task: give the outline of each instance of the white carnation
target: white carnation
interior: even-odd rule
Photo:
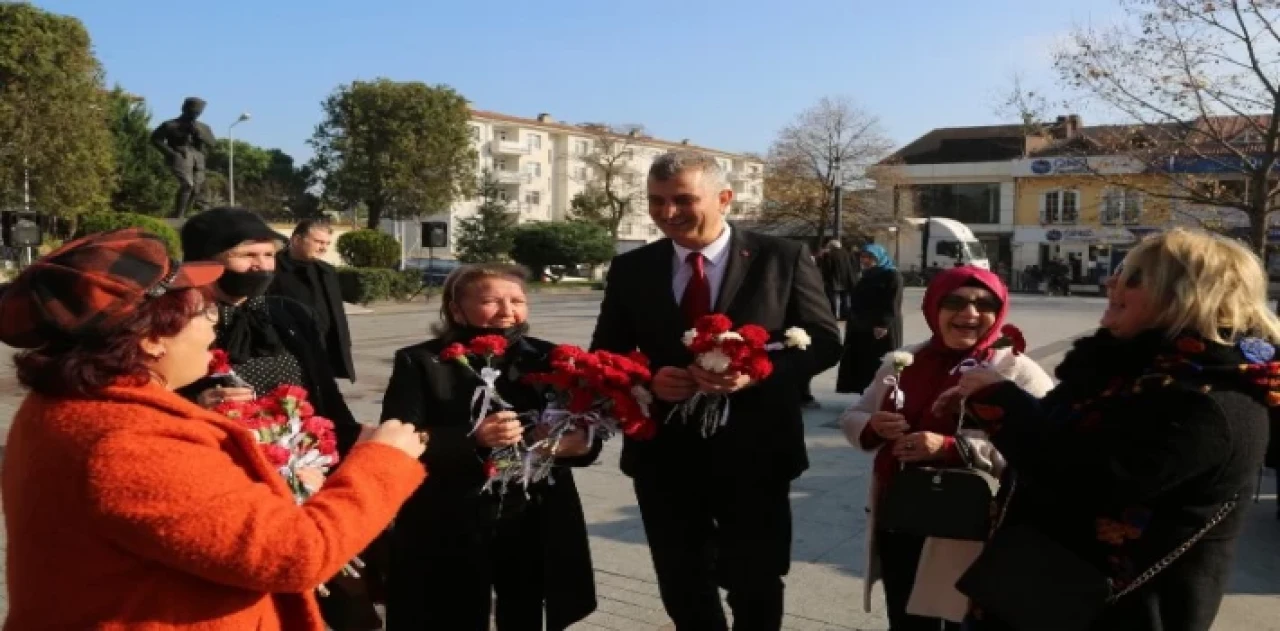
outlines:
[[[799,327],[791,327],[785,331],[784,335],[785,339],[785,343],[787,347],[793,347],[804,351],[812,342],[810,335],[803,329]]]
[[[705,370],[714,373],[722,373],[728,370],[731,363],[731,359],[718,349],[714,349],[707,352],[700,354],[697,358],[698,365]]]
[[[682,339],[682,343],[687,347],[692,345],[697,335],[696,330],[690,329],[684,333]]]
[[[903,351],[895,351],[888,356],[890,360],[897,370],[901,370],[911,365],[915,359],[911,353]]]
[[[719,334],[716,338],[717,342],[734,341],[743,341],[742,336],[736,332],[730,331]]]

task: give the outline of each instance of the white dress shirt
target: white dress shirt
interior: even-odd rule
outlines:
[[[704,270],[708,280],[713,310],[715,309],[728,261],[731,230],[729,224],[725,223],[721,235],[713,242],[700,250],[705,259]],[[673,294],[678,305],[681,301],[685,290],[693,274],[693,269],[686,259],[690,253],[694,251],[673,242],[675,260],[673,266],[674,273],[672,281]]]

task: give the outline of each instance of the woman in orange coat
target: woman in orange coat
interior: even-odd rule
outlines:
[[[246,426],[190,403],[172,391],[204,376],[218,312],[207,287],[223,273],[218,263],[179,265],[169,259],[160,239],[133,229],[91,236],[69,244],[27,268],[13,284],[0,288],[0,342],[26,350],[15,357],[19,379],[30,391],[13,420],[2,469],[9,607],[4,629],[203,630],[323,630],[314,592],[376,536],[425,477],[418,461],[427,439],[399,421],[386,423],[351,450],[342,466],[308,502],[297,506],[283,477],[269,464]]]

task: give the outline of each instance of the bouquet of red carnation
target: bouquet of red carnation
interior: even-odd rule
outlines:
[[[648,440],[656,434],[656,425],[650,417],[649,410],[653,398],[647,387],[652,378],[647,357],[637,351],[626,356],[604,351],[589,352],[573,345],[559,345],[550,354],[550,372],[525,375],[525,382],[550,386],[558,396],[539,417],[538,423],[548,427],[547,437],[532,445],[526,457],[525,484],[547,478],[554,464],[554,458],[550,457],[565,434],[578,428],[586,430],[588,443],[600,436],[606,440],[619,433],[638,440]]]
[[[1000,330],[1001,336],[997,341],[993,343],[992,348],[1011,348],[1014,355],[1026,354],[1027,342],[1024,335],[1019,328],[1012,324],[1004,324]]]
[[[469,436],[477,430],[481,421],[493,411],[513,408],[497,392],[496,383],[501,371],[494,367],[494,360],[505,355],[508,345],[507,339],[500,335],[475,336],[466,346],[457,342],[448,345],[438,354],[438,360],[444,362],[455,362],[463,366],[482,382],[476,389],[472,399],[472,408],[476,410]],[[499,487],[504,494],[509,485],[521,479],[526,468],[526,459],[519,443],[511,446],[493,450],[485,463],[486,479],[484,490],[492,491],[494,487]],[[481,365],[477,371],[473,358]]]
[[[304,389],[294,385],[282,385],[270,393],[251,402],[225,402],[213,409],[233,420],[241,421],[255,436],[265,457],[285,479],[297,503],[302,504],[320,489],[308,487],[298,473],[304,469],[314,469],[326,474],[339,460],[334,424],[328,419],[315,414]],[[343,568],[343,572],[352,576],[358,576],[356,569],[364,564],[357,558]],[[316,589],[323,595],[328,595],[328,590],[322,585]]]
[[[751,324],[743,325],[735,331],[731,320],[722,314],[711,314],[699,318],[694,328],[686,332],[682,341],[695,355],[695,363],[704,370],[718,374],[738,373],[747,375],[754,381],[761,381],[772,375],[773,365],[767,353],[786,348],[806,349],[811,342],[809,335],[803,329],[792,327],[786,331],[782,342],[769,343],[771,335],[762,327]],[[667,420],[679,412],[687,423],[691,416],[697,416],[704,437],[709,437],[727,422],[730,408],[728,396],[699,392],[688,400],[673,409]]]

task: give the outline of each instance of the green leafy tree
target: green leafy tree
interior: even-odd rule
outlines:
[[[613,238],[602,226],[580,221],[526,223],[515,230],[511,255],[515,261],[529,268],[536,278],[541,278],[548,266],[575,265],[581,264],[597,265],[608,261],[615,253]]]
[[[370,82],[358,81],[340,86],[323,103],[324,117],[309,141],[316,154],[312,164],[321,179],[326,196],[345,208],[361,203],[368,209],[368,227],[376,228],[383,217],[402,218],[445,212],[455,200],[470,197],[474,191],[477,158],[468,127],[471,112],[465,98],[447,86],[429,86],[420,82],[395,82],[384,78]]]
[[[32,208],[66,219],[88,210],[106,209],[115,185],[114,151],[109,125],[108,98],[101,66],[92,51],[89,33],[77,18],[53,14],[25,3],[0,2],[0,205],[22,204],[25,179],[29,184]]]
[[[459,221],[458,233],[455,239],[455,250],[460,261],[468,263],[498,262],[506,259],[512,248],[512,236],[516,218],[507,209],[506,202],[501,199],[501,187],[486,171],[480,185],[481,202],[475,214]]]
[[[117,211],[141,213],[146,215],[165,216],[171,211],[178,186],[169,172],[162,155],[151,146],[150,137],[153,126],[151,116],[144,99],[128,93],[118,86],[109,93],[108,101],[109,123],[114,143],[116,188],[111,200],[111,207]]]
[[[267,149],[242,140],[235,140],[236,204],[273,215],[290,214],[299,217],[314,216],[318,211],[318,199],[307,191],[312,175],[307,167],[296,168],[293,157],[278,149]],[[226,200],[229,195],[229,186],[226,177],[229,172],[231,143],[226,139],[219,139],[208,157],[209,181],[207,185],[210,200]]]

